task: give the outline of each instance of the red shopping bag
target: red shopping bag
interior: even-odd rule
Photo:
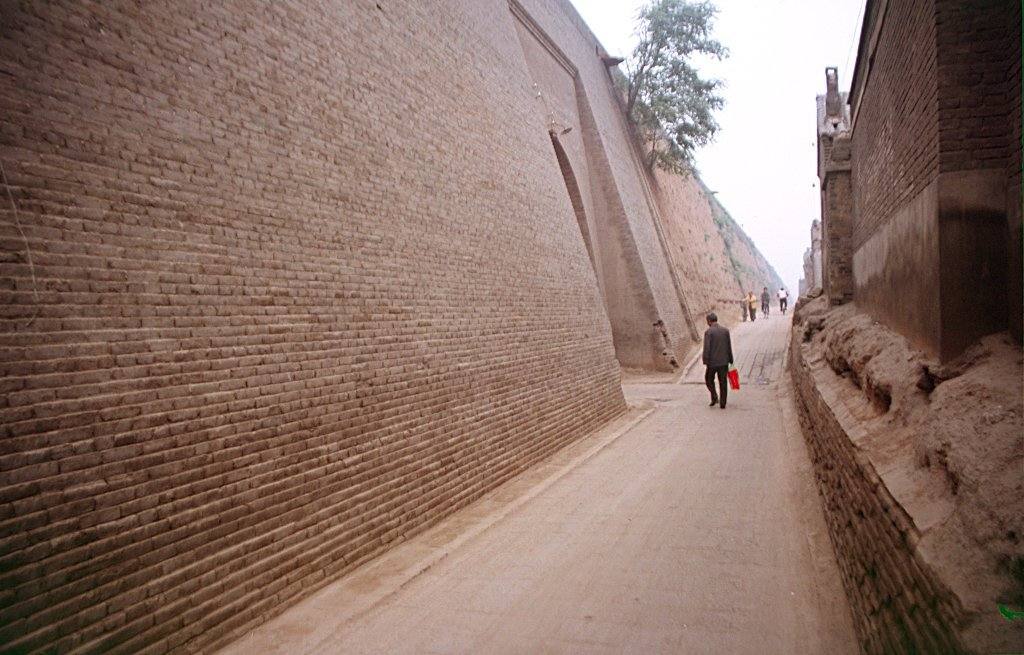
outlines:
[[[740,384],[738,370],[734,366],[730,366],[728,373],[728,378],[731,390],[740,390]]]

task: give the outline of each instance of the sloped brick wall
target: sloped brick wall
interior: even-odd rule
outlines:
[[[598,56],[601,46],[568,0],[521,0],[521,5],[578,69],[578,82],[585,91],[586,101],[582,127],[588,138],[588,155],[600,154],[589,166],[595,189],[603,189],[606,196],[595,198],[595,204],[606,206],[598,210],[608,212],[618,234],[610,237],[624,242],[625,257],[605,257],[606,278],[621,274],[631,285],[645,287],[644,294],[651,296],[654,317],[663,324],[668,340],[663,349],[658,349],[658,359],[672,359],[683,362],[692,343],[683,303],[673,283],[671,265],[658,234],[655,200],[640,163],[614,85],[605,65]],[[641,306],[642,312],[632,312],[636,324],[629,327],[634,335],[642,329],[661,337],[647,314],[652,312]],[[629,310],[617,312],[611,307],[612,314],[630,316]],[[619,303],[618,294],[609,294],[612,300]],[[624,267],[616,272],[615,265]]]
[[[9,209],[2,212],[0,516],[0,645],[28,652],[157,652],[207,649],[458,508],[624,409],[610,333],[592,268],[545,129],[535,120],[526,71],[508,64],[521,56],[505,2],[298,2],[265,4],[107,3],[4,4],[0,96],[0,155],[18,205],[27,247]]]

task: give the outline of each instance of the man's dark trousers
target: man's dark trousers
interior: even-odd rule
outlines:
[[[728,391],[728,382],[727,378],[729,365],[714,367],[706,367],[705,381],[714,402],[718,402],[722,408],[726,407]],[[717,375],[720,392],[716,394],[715,379]]]
[[[702,362],[706,367],[705,380],[714,402],[720,403],[721,408],[726,408],[728,366],[734,362],[729,331],[714,321],[709,320],[709,326],[704,335]],[[721,393],[717,393],[714,384],[714,379],[717,374]]]

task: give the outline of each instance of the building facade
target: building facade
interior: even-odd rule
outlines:
[[[822,198],[824,288],[834,303],[850,300],[911,340],[916,346],[943,359],[952,359],[983,334],[1007,330],[1021,340],[1021,204],[1020,3],[998,1],[916,0],[899,1],[868,0],[849,97],[838,94],[837,70],[826,70],[826,94],[818,99],[818,148]]]

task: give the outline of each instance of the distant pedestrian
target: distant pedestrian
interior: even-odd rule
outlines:
[[[748,291],[748,294],[746,300],[747,303],[751,321],[756,321],[757,301],[755,296],[752,291]]]
[[[767,287],[764,287],[761,296],[761,306],[762,312],[766,318],[768,317],[770,312],[770,305],[771,297]]]
[[[785,316],[787,310],[788,304],[788,293],[784,287],[779,289],[778,293],[778,297],[780,308],[781,313]]]
[[[747,299],[743,297],[740,302],[742,313],[742,317],[744,322],[748,321],[749,312]]]
[[[719,325],[716,314],[712,312],[705,317],[709,327],[704,334],[702,362],[706,367],[705,379],[706,385],[711,394],[711,407],[719,404],[722,410],[726,408],[728,389],[727,379],[729,367],[733,362],[730,333],[727,329]],[[716,376],[718,381],[718,392],[716,392],[715,381]]]

